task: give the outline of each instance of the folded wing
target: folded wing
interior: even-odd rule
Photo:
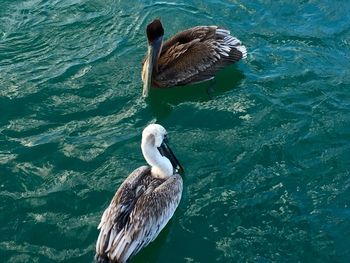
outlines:
[[[165,180],[155,179],[150,176],[150,172],[148,167],[141,167],[133,172],[121,186],[117,192],[110,205],[103,214],[99,227],[101,231],[96,246],[97,258],[101,260],[107,258],[113,262],[125,262],[131,256],[135,254],[142,248],[146,246],[157,237],[159,233],[170,219],[175,211],[181,198],[182,188],[182,180],[179,175],[175,175]]]
[[[245,46],[236,38],[230,35],[230,31],[214,26],[198,26],[179,33],[164,43],[158,63],[158,71],[154,78],[155,85],[160,87],[182,85],[208,80],[214,77],[217,71],[246,57],[247,52]]]

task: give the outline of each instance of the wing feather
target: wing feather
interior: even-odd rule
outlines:
[[[142,166],[131,173],[125,181],[121,185],[117,191],[111,202],[109,206],[104,212],[101,219],[98,229],[100,229],[100,233],[97,240],[96,247],[96,254],[101,257],[105,257],[111,245],[111,241],[113,241],[116,237],[118,232],[124,227],[131,212],[135,204],[137,192],[137,188],[138,184],[142,178],[150,172],[150,168],[147,166]]]
[[[173,215],[180,201],[182,192],[182,179],[180,175],[174,175],[169,178],[163,183],[152,191],[144,194],[139,198],[130,216],[130,219],[127,224],[118,237],[114,239],[112,247],[110,249],[110,258],[124,263],[129,257],[136,254],[141,249],[146,246],[155,239]]]
[[[230,64],[232,64],[246,57],[247,52],[245,46],[236,38],[230,35],[230,31],[214,26],[198,26],[179,33],[164,43],[158,63],[158,71],[153,80],[155,85],[159,87],[166,87],[178,85],[183,85],[195,82],[198,82],[210,79],[221,69]]]
[[[149,167],[141,167],[133,172],[121,186],[103,215],[99,227],[101,231],[96,246],[97,258],[103,259],[107,258],[112,262],[126,262],[127,259],[154,240],[170,219],[174,213],[180,201],[182,192],[182,179],[180,175],[173,175],[161,184],[159,179],[153,179],[149,184],[147,189],[137,189],[137,185],[145,174],[149,174]],[[134,195],[135,202],[131,201],[132,196],[126,192],[138,192],[139,196]],[[124,220],[125,214],[125,210],[129,212]]]

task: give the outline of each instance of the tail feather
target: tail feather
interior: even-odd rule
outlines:
[[[227,53],[226,49],[224,48],[228,48],[232,53],[232,50],[238,50],[241,54],[241,58],[244,59],[247,57],[247,50],[245,46],[243,45],[239,39],[231,35],[229,30],[226,30],[222,28],[218,28],[216,31],[216,36],[217,34],[218,39],[220,39],[221,46],[221,50],[226,52],[223,53]],[[222,54],[225,55],[227,54]]]
[[[100,255],[96,254],[95,258],[98,263],[111,263],[111,262],[106,255]]]

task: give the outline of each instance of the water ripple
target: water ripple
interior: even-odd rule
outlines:
[[[0,207],[1,236],[0,243],[1,262],[64,261],[87,262],[93,259],[99,218],[120,184],[132,170],[145,163],[140,150],[140,132],[149,122],[158,122],[167,128],[174,151],[185,168],[183,199],[171,222],[154,243],[135,258],[134,262],[278,262],[282,261],[345,262],[349,257],[349,208],[350,104],[349,21],[348,2],[292,1],[287,3],[260,1],[181,1],[175,2],[153,1],[121,1],[42,0],[8,1],[4,0],[0,10]],[[145,26],[156,17],[160,17],[164,25],[166,39],[179,30],[196,25],[216,24],[227,28],[247,46],[249,54],[246,60],[219,73],[214,82],[166,90],[153,90],[150,100],[141,99],[142,82],[140,78],[141,62],[147,49]],[[213,87],[213,93],[207,94],[208,87]]]

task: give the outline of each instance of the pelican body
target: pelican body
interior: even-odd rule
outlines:
[[[180,201],[183,187],[182,177],[177,173],[184,170],[169,147],[166,143],[167,134],[165,129],[161,125],[155,124],[151,124],[143,130],[142,137],[141,148],[145,159],[150,166],[142,166],[133,171],[121,185],[117,191],[110,204],[103,214],[99,225],[100,233],[96,245],[96,258],[98,262],[114,262],[123,263],[142,249],[155,239],[173,215]]]
[[[156,19],[148,25],[146,30],[148,42],[148,50],[144,60],[142,68],[143,92],[143,97],[147,97],[151,86],[158,88],[164,88],[200,82],[212,79],[218,71],[228,65],[236,62],[243,58],[246,58],[247,52],[246,47],[242,44],[240,40],[230,35],[230,31],[216,26],[197,26],[178,33],[164,43],[163,42],[164,29],[159,19]]]

